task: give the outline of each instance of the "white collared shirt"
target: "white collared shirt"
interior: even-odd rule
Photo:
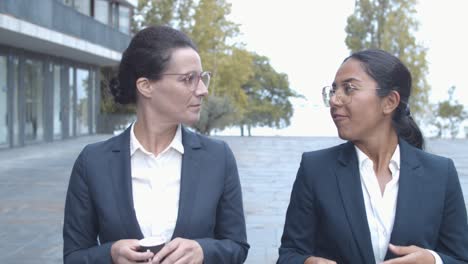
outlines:
[[[156,156],[152,153],[145,150],[135,136],[134,129],[134,123],[131,128],[130,139],[131,171],[132,179],[133,201],[137,219],[144,237],[159,236],[163,236],[167,242],[172,238],[178,215],[179,200],[182,157],[184,150],[182,143],[181,125],[179,125],[172,141],[166,149]]]
[[[398,144],[392,156],[389,164],[389,168],[392,178],[386,185],[382,195],[379,184],[373,168],[373,161],[363,152],[359,148],[355,146],[359,164],[361,183],[363,194],[367,218],[370,232],[373,251],[376,263],[380,263],[384,261],[388,248],[395,218],[399,186],[400,168],[400,151]],[[439,255],[433,251],[429,250],[436,259],[436,264],[443,264]],[[399,246],[410,246],[408,245],[396,245]]]

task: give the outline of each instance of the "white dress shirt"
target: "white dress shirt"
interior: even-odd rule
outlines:
[[[359,165],[361,183],[363,194],[367,218],[370,232],[373,251],[376,263],[380,263],[384,261],[387,252],[394,223],[397,203],[397,199],[399,187],[400,167],[400,151],[398,144],[389,163],[389,168],[392,178],[386,185],[382,195],[379,184],[373,168],[373,161],[363,152],[357,147],[355,147],[357,154]],[[436,264],[443,264],[439,255],[433,251],[429,250],[436,259]],[[410,246],[408,245],[396,245],[399,246]]]
[[[182,156],[184,152],[184,148],[182,144],[181,126],[179,125],[176,133],[172,141],[166,149],[156,156],[152,153],[147,151],[140,143],[135,136],[134,129],[134,123],[131,128],[130,139],[131,170],[132,178],[133,201],[137,219],[144,237],[161,236],[167,241],[171,240],[176,224],[178,214]]]

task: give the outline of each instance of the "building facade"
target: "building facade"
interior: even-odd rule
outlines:
[[[138,0],[43,0],[39,1],[21,0],[1,0],[0,5],[0,149],[17,147],[40,142],[46,142],[95,133],[97,125],[100,103],[100,73],[118,65],[123,51],[130,41],[130,18]]]

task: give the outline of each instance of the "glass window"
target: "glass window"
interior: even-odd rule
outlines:
[[[62,126],[61,117],[62,112],[61,105],[61,92],[60,77],[61,69],[60,65],[54,65],[53,80],[54,85],[53,86],[53,110],[54,108],[53,115],[53,130],[54,138],[56,139],[60,139],[61,137]]]
[[[105,0],[96,0],[95,3],[95,13],[94,15],[96,20],[97,20],[105,24],[109,24],[109,2]]]
[[[89,85],[90,83],[90,93],[91,115],[90,121],[91,127],[91,133],[96,133],[96,126],[97,124],[96,119],[97,121],[96,108],[97,103],[96,96],[96,72],[94,69],[92,72],[91,70],[90,80]]]
[[[73,5],[73,0],[62,0],[62,1],[65,5],[70,6],[72,7]]]
[[[89,110],[90,94],[89,75],[89,71],[84,69],[77,69],[77,84],[76,117],[76,134],[79,135],[89,134]]]
[[[81,13],[90,16],[91,6],[91,0],[74,0],[74,8],[80,12]]]
[[[28,59],[25,62],[24,74],[25,102],[25,141],[38,141],[43,140],[44,133],[43,120],[43,67],[42,62],[34,60]]]
[[[118,10],[118,4],[116,3],[112,3],[111,6],[111,21],[110,25],[115,28],[118,28],[119,26],[118,15],[119,17]]]
[[[8,119],[7,112],[8,114],[7,107],[7,90],[8,92],[7,85],[7,57],[3,56],[0,56],[0,147],[8,145]]]
[[[129,34],[130,34],[130,9],[126,6],[119,5],[119,30],[124,33]]]
[[[19,146],[20,144],[20,130],[19,123],[20,125],[19,108],[19,97],[18,93],[19,89],[18,87],[19,73],[19,61],[18,57],[13,57],[13,55],[10,59],[12,60],[13,69],[13,86],[11,87],[13,90],[13,100],[12,104],[13,116],[13,146]]]
[[[69,124],[69,132],[68,136],[73,136],[75,135],[74,130],[74,125],[73,127],[74,121],[74,115],[75,111],[73,111],[74,107],[74,91],[75,93],[74,84],[74,68],[70,66],[69,71],[69,89],[68,93],[69,97],[68,107],[66,111],[68,112]]]

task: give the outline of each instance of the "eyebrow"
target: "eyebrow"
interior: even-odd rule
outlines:
[[[160,75],[165,75],[180,76],[177,78],[181,78],[185,77],[190,74],[196,74],[194,75],[200,74],[196,71],[188,71],[190,72],[180,73],[165,73]]]
[[[360,82],[362,81],[353,77],[351,77],[346,79],[340,82],[343,83],[347,83],[355,81],[356,82]],[[336,82],[333,82],[332,85],[334,87],[336,86]]]
[[[197,72],[195,71],[186,71],[188,72],[184,72],[179,75],[184,75],[185,76],[191,74],[197,74]]]

